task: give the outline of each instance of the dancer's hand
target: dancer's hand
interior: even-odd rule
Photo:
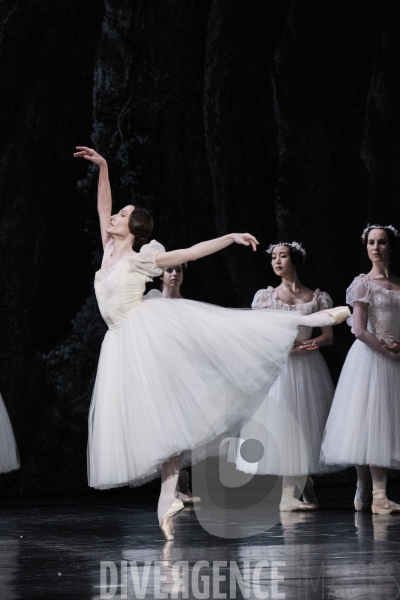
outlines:
[[[318,349],[318,344],[314,341],[313,340],[302,342],[296,339],[293,347],[291,351],[291,354],[305,354],[308,352],[313,351]]]
[[[313,350],[319,348],[317,341],[314,339],[307,340],[301,341],[303,340],[296,339],[293,345],[293,348],[302,346],[305,349],[309,349]]]
[[[240,244],[247,246],[251,246],[254,252],[255,250],[256,252],[256,248],[259,243],[258,241],[253,235],[246,233],[241,234],[233,233],[234,234],[230,234],[230,236],[233,240],[235,243]]]
[[[400,341],[395,339],[393,340],[391,344],[389,344],[382,339],[380,339],[380,342],[383,347],[391,352],[396,352],[394,353],[400,352]]]
[[[106,164],[106,160],[101,156],[94,150],[84,146],[77,146],[76,148],[78,151],[74,153],[74,157],[79,158],[84,158],[98,165]]]
[[[311,351],[318,350],[319,347],[316,341],[312,340],[308,343],[305,343],[305,348],[307,351]]]

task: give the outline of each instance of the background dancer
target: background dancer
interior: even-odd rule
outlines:
[[[322,458],[328,464],[356,465],[358,478],[354,504],[357,512],[370,506],[371,474],[373,490],[372,512],[382,514],[400,510],[400,505],[388,500],[386,493],[388,468],[400,469],[400,405],[399,401],[400,379],[400,289],[400,279],[390,273],[390,255],[399,236],[398,231],[392,226],[371,225],[364,230],[362,238],[367,247],[368,255],[373,267],[368,273],[357,276],[347,290],[346,302],[354,307],[352,322],[352,331],[357,339],[351,347],[342,370],[327,423],[322,448]]]
[[[281,404],[285,410],[278,413],[268,397],[258,408],[252,419],[243,429],[240,437],[246,439],[257,438],[264,446],[264,455],[257,463],[257,474],[273,474],[283,476],[282,496],[280,506],[280,511],[308,510],[316,509],[318,504],[313,489],[313,480],[308,474],[317,474],[329,470],[320,463],[320,452],[323,433],[334,393],[334,387],[326,363],[317,348],[332,344],[333,336],[331,327],[323,327],[320,335],[312,339],[313,329],[302,325],[299,330],[289,359],[279,377],[270,389],[269,397]],[[296,242],[282,242],[270,246],[267,252],[271,253],[271,263],[275,273],[282,279],[277,288],[270,287],[257,291],[252,304],[252,309],[271,309],[307,315],[332,307],[332,300],[328,294],[317,289],[311,290],[302,284],[298,275],[298,269],[304,262],[306,253],[302,245]],[[259,439],[259,422],[269,431],[275,431],[273,449],[270,445],[271,439]],[[237,468],[245,471],[248,466],[238,451],[236,460]],[[303,502],[295,497],[296,486],[303,493]],[[295,420],[287,419],[287,410]]]
[[[0,473],[6,473],[18,469],[20,464],[17,447],[14,436],[10,420],[1,394],[0,395]]]

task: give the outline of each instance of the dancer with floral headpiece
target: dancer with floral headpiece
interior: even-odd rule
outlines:
[[[316,509],[318,504],[313,488],[313,481],[309,474],[317,474],[330,470],[319,463],[321,443],[334,392],[334,387],[327,366],[318,349],[333,342],[332,327],[323,327],[320,334],[312,338],[313,328],[301,326],[299,330],[289,359],[283,371],[271,388],[267,397],[241,432],[240,443],[236,447],[235,461],[238,469],[250,473],[283,475],[280,510],[284,512]],[[271,263],[275,274],[282,278],[279,287],[258,290],[254,298],[251,308],[281,310],[293,314],[307,315],[332,307],[332,301],[327,293],[305,287],[299,279],[298,270],[307,256],[304,247],[298,242],[281,242],[270,245],[267,251],[271,256]],[[264,454],[256,464],[246,461],[241,452],[243,441],[259,440],[264,448]],[[295,497],[296,487],[303,496],[303,502]]]
[[[357,276],[347,290],[347,303],[354,307],[352,319],[352,331],[357,338],[349,352],[342,370],[327,423],[322,449],[322,459],[328,464],[356,465],[358,478],[354,504],[358,512],[371,506],[371,475],[372,481],[372,512],[378,514],[400,512],[400,505],[389,500],[386,493],[388,468],[400,469],[400,404],[399,400],[400,380],[400,278],[393,276],[390,270],[390,256],[399,237],[398,231],[391,225],[374,225],[367,226],[362,235],[372,267],[368,274]]]

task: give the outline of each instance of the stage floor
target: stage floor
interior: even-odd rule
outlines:
[[[355,513],[351,505],[352,489],[340,499],[340,506],[334,507],[327,491],[320,511],[305,513],[283,513],[279,524],[259,535],[238,539],[218,538],[206,532],[199,524],[193,508],[186,508],[175,520],[175,541],[164,543],[155,515],[156,499],[153,495],[146,501],[134,501],[138,494],[132,490],[121,494],[96,493],[64,500],[55,498],[18,502],[0,501],[0,598],[6,600],[97,600],[103,598],[228,598],[345,599],[394,599],[400,597],[400,515],[374,516],[370,513]]]

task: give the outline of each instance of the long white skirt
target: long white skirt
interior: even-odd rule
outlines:
[[[0,473],[4,473],[12,471],[20,467],[18,452],[12,428],[5,405],[4,404],[1,394],[0,395]]]
[[[297,333],[299,315],[275,310],[234,310],[183,299],[175,300],[162,298],[146,300],[131,310],[117,333],[108,331],[103,342],[90,411],[88,455],[89,485],[98,489],[125,485],[138,485],[157,476],[163,462],[175,455],[204,445],[231,430],[254,412],[283,368]],[[204,457],[200,451],[195,459]]]
[[[322,446],[321,458],[326,462],[347,465],[370,465],[400,469],[400,363],[395,362],[376,352],[357,339],[350,349],[343,367],[327,423]]]
[[[316,350],[302,356],[291,355],[283,371],[271,388],[269,394],[240,433],[241,440],[258,440],[263,446],[264,455],[257,462],[247,462],[241,452],[241,443],[237,443],[230,448],[229,459],[236,462],[237,468],[245,473],[269,474],[288,476],[315,474],[335,470],[320,463],[321,443],[334,392],[334,387],[326,364],[320,352]]]

